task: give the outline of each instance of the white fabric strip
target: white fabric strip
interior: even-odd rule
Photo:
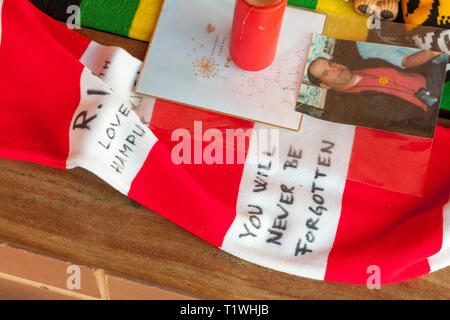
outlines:
[[[430,273],[435,271],[446,267],[450,265],[450,201],[443,207],[443,242],[440,251],[436,254],[428,258],[430,269]]]
[[[81,95],[80,103],[73,117],[70,129],[70,151],[66,166],[70,168],[80,166],[94,173],[124,194],[128,194],[133,180],[142,167],[151,149],[157,140],[148,127],[142,123],[137,114],[132,111],[129,103],[125,102],[109,88],[107,84],[92,73],[89,69],[85,68],[80,79]]]
[[[129,54],[129,53],[121,48],[109,46],[104,46],[99,44],[92,41],[79,61],[106,83],[109,85],[112,90],[124,100],[129,102],[133,111],[137,113],[140,117],[142,122],[147,125],[149,125],[155,102],[154,98],[134,94],[134,88],[140,69],[142,62]]]
[[[263,266],[293,274],[322,280],[325,274],[328,256],[333,244],[340,216],[343,192],[345,186],[354,137],[355,127],[323,121],[304,116],[300,132],[290,132],[286,130],[279,130],[279,139],[274,134],[272,139],[277,140],[274,146],[267,147],[261,142],[251,144],[240,187],[236,211],[236,217],[225,237],[222,249],[236,256]],[[261,137],[261,130],[269,127],[257,124],[252,136],[252,141]]]

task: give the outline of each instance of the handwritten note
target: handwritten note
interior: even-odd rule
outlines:
[[[229,50],[234,4],[233,0],[210,1],[206,0],[193,0],[188,7],[183,0],[166,0],[161,15],[136,91],[138,93],[193,106],[204,108],[234,116],[265,123],[293,130],[299,130],[301,115],[294,111],[313,32],[322,32],[325,21],[325,15],[288,7],[283,22],[277,54],[273,64],[263,71],[255,72],[247,72],[236,66],[230,58]]]

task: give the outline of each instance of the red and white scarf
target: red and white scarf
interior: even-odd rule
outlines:
[[[326,122],[304,116],[301,132],[275,130],[267,126],[153,99],[134,95],[132,91],[141,63],[120,48],[102,46],[72,31],[42,13],[25,0],[0,0],[0,157],[29,161],[61,168],[83,167],[96,174],[119,191],[174,222],[212,244],[236,256],[266,267],[301,276],[323,280],[365,284],[374,265],[381,271],[381,283],[405,281],[448,266],[450,262],[450,142],[450,129],[437,127],[434,141],[357,127]],[[245,159],[230,164],[206,163],[194,150],[206,153]],[[173,162],[185,135],[189,137],[191,164]],[[223,139],[230,132],[248,131],[250,138],[244,149],[236,148],[235,140]],[[267,137],[272,137],[273,143],[267,145]]]

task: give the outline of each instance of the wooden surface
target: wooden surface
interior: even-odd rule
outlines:
[[[264,268],[234,257],[208,244],[162,217],[122,195],[97,177],[83,169],[61,170],[19,161],[0,159],[0,241],[53,256],[104,269],[149,281],[155,284],[185,292],[201,298],[220,299],[448,299],[450,295],[450,267],[417,279],[399,284],[381,286],[381,290],[370,290],[365,286],[334,283],[312,280],[290,275]],[[121,46],[142,61],[148,44],[84,28],[81,33],[103,44]]]

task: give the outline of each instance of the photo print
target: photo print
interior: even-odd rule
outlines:
[[[448,55],[435,51],[366,42],[359,42],[333,39],[319,34],[314,34],[309,52],[296,107],[296,111],[324,120],[376,129],[403,134],[431,138],[434,134],[445,77]]]

